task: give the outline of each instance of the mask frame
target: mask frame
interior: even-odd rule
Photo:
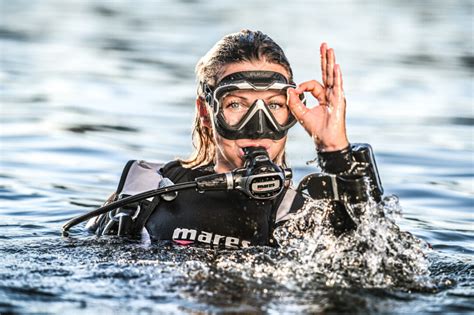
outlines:
[[[261,99],[257,99],[252,105],[247,112],[236,125],[231,125],[226,122],[219,99],[227,93],[232,91],[241,90],[266,91],[271,90],[283,91],[285,93],[288,88],[294,88],[297,86],[292,82],[288,82],[285,76],[280,73],[271,71],[245,71],[233,73],[225,77],[218,83],[214,89],[203,83],[203,89],[205,93],[207,102],[211,107],[213,112],[214,124],[217,132],[224,138],[233,140],[238,139],[259,139],[266,138],[278,140],[286,136],[287,132],[297,121],[290,111],[287,121],[282,125],[278,122],[266,104]],[[300,99],[305,103],[304,94],[300,94]]]

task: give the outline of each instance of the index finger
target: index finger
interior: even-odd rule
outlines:
[[[309,92],[317,99],[320,104],[326,104],[326,95],[324,87],[318,82],[316,80],[312,80],[300,84],[295,90],[296,92],[300,94],[304,92]]]

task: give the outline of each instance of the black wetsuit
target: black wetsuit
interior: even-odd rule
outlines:
[[[276,215],[284,195],[273,200],[261,201],[252,199],[238,191],[212,191],[201,193],[193,189],[181,191],[173,201],[161,201],[149,218],[145,226],[152,240],[173,240],[179,243],[186,244],[192,242],[208,243],[214,245],[225,245],[226,247],[256,245],[268,245],[272,243],[272,233],[277,221]],[[212,165],[195,169],[185,169],[176,162],[167,164],[161,171],[164,176],[174,178],[173,182],[178,183],[192,181],[197,177],[215,173]],[[301,194],[296,194],[291,205],[285,212],[293,212],[302,207],[304,200]],[[172,174],[179,174],[177,177]]]

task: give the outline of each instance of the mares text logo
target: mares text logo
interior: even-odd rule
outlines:
[[[240,248],[250,247],[250,241],[241,240],[238,238],[226,236],[204,231],[198,231],[194,229],[180,228],[176,228],[173,233],[172,239],[177,243],[183,245],[191,244],[196,241],[217,246],[221,246],[223,245],[228,248]]]

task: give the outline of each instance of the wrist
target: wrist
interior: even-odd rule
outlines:
[[[349,142],[345,147],[341,148],[337,147],[339,150],[329,151],[325,151],[317,150],[318,154],[318,159],[319,165],[323,171],[330,173],[337,174],[342,173],[349,170],[352,164],[352,150]]]
[[[349,145],[349,143],[346,138],[346,140],[339,142],[341,143],[328,144],[320,143],[316,142],[316,147],[318,152],[330,152],[341,151],[348,147]]]

